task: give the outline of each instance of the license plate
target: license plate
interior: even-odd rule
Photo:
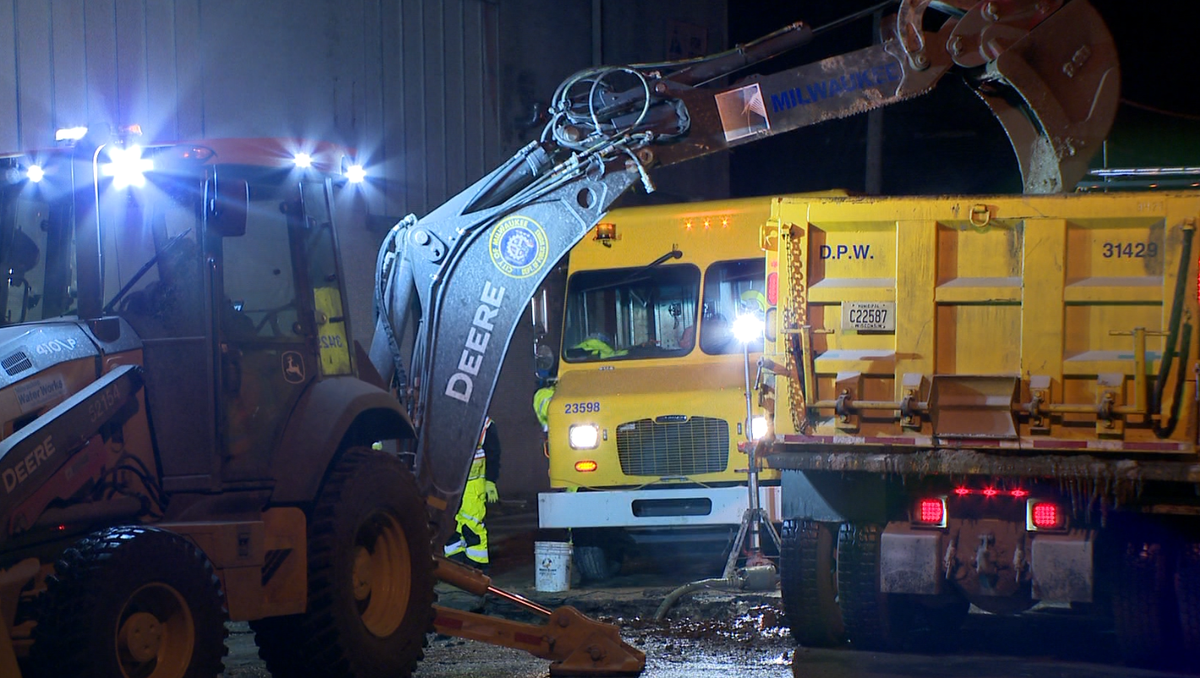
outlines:
[[[842,330],[895,332],[895,302],[844,302],[842,306]]]

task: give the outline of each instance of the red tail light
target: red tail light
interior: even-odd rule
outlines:
[[[1050,502],[1034,502],[1030,508],[1030,521],[1033,526],[1038,529],[1053,529],[1062,527],[1064,517],[1058,505]]]
[[[944,500],[936,498],[927,498],[919,501],[917,515],[917,521],[922,524],[927,525],[943,525],[945,520],[945,505]]]

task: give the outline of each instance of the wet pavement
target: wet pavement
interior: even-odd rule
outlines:
[[[956,641],[925,653],[896,654],[796,647],[786,629],[778,592],[752,593],[701,589],[680,599],[661,622],[653,618],[665,597],[682,583],[719,575],[722,564],[719,553],[701,561],[631,561],[606,587],[582,586],[576,576],[569,591],[551,593],[534,591],[533,543],[536,537],[536,516],[520,512],[495,518],[493,528],[493,580],[497,586],[525,596],[548,608],[570,605],[595,618],[619,625],[624,639],[647,654],[646,678],[727,678],[731,676],[827,678],[984,678],[1003,677],[1072,678],[1097,677],[1162,678],[1184,674],[1136,670],[1120,664],[1111,627],[1100,618],[1084,616],[1065,608],[1046,608],[1014,618],[972,613]],[[416,678],[539,678],[547,676],[549,663],[519,651],[431,634]],[[225,678],[270,678],[256,656],[252,635],[245,624],[232,624]],[[475,597],[442,584],[438,586],[439,604],[467,609],[476,604]],[[539,620],[507,601],[489,601],[487,613],[528,622]]]

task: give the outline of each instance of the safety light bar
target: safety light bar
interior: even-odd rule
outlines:
[[[71,141],[78,141],[84,137],[88,131],[88,127],[84,126],[77,126],[79,127],[63,128],[56,130],[55,137],[56,142]]]

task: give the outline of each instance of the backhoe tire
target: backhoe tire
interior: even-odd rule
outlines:
[[[227,613],[221,586],[207,557],[191,542],[177,534],[152,527],[128,526],[111,528],[91,534],[63,553],[49,578],[31,649],[30,673],[41,678],[214,678],[222,674]]]
[[[786,520],[782,526],[782,551],[780,560],[781,596],[784,612],[794,640],[803,646],[814,647],[828,647],[844,643],[845,630],[838,602],[836,559],[838,534],[838,526],[806,520]]]
[[[577,546],[573,548],[574,558],[574,563],[580,574],[583,583],[600,583],[605,582],[614,577],[619,572],[621,565],[619,558],[612,556],[608,550],[600,546]]]
[[[400,460],[384,452],[358,447],[347,450],[333,467],[311,513],[308,534],[308,609],[306,613],[251,622],[261,656],[273,678],[394,678],[411,675],[421,657],[426,632],[432,630],[434,591],[433,563],[425,507],[412,474]]]
[[[1117,643],[1124,661],[1133,666],[1156,668],[1172,667],[1179,648],[1181,635],[1179,610],[1175,599],[1174,560],[1170,551],[1169,542],[1154,536],[1141,537],[1134,535],[1126,540],[1120,553],[1113,589],[1113,618]]]

